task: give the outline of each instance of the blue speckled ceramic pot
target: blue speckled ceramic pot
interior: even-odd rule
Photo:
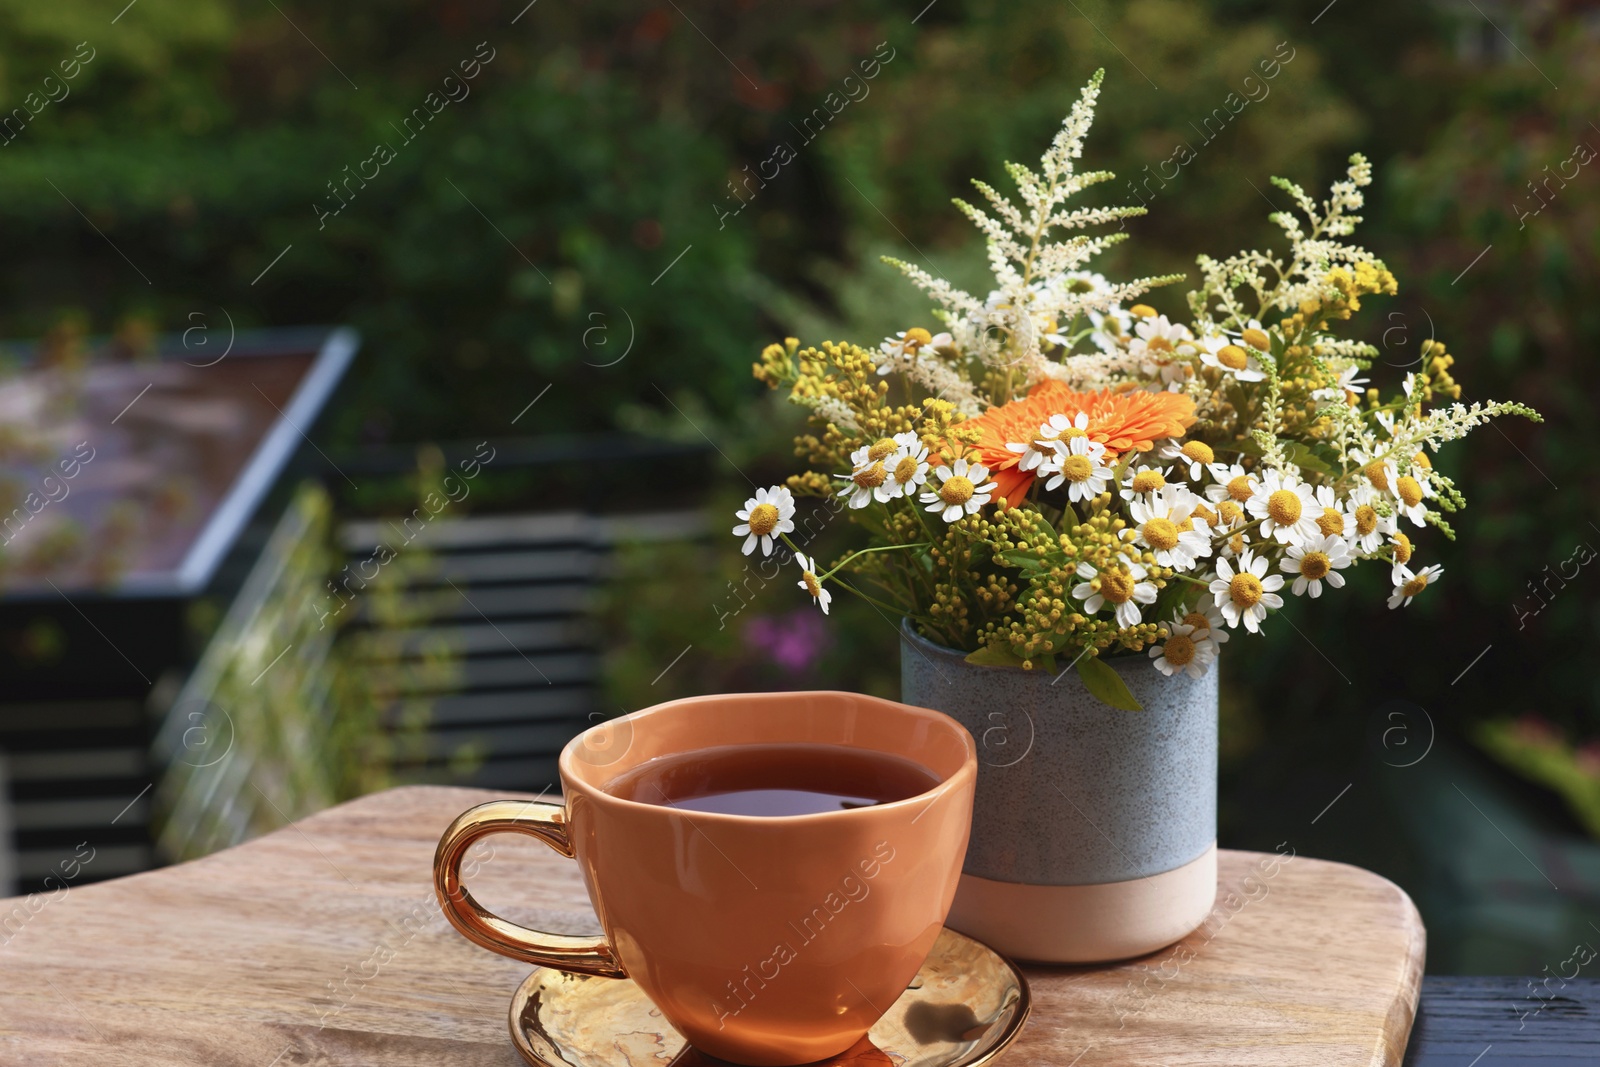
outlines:
[[[1199,679],[1163,676],[1145,655],[1108,659],[1144,709],[1135,713],[1106,706],[1089,693],[1072,670],[1062,674],[970,665],[962,653],[932,643],[902,627],[902,701],[947,713],[967,727],[979,744],[979,772],[971,834],[962,883],[948,924],[1014,957],[1051,962],[1083,962],[1129,957],[1162,948],[1199,926],[1215,901],[1217,674],[1215,666]]]

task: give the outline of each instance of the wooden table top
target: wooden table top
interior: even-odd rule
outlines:
[[[430,862],[438,837],[456,813],[499,794],[443,787],[404,787],[341,805],[236,848],[179,866],[0,904],[0,1064],[230,1065],[260,1067],[312,1064],[520,1066],[506,1031],[509,997],[530,968],[472,946],[447,926],[433,897]],[[1033,1015],[1001,1064],[1087,1067],[1399,1065],[1414,1015],[1424,953],[1424,932],[1410,899],[1390,882],[1358,868],[1301,857],[1222,851],[1218,907],[1198,932],[1163,952],[1118,966],[1026,968],[1033,991]],[[471,885],[480,901],[511,919],[555,932],[588,933],[598,929],[575,863],[524,837],[497,836]]]

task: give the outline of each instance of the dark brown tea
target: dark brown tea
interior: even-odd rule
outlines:
[[[609,781],[605,792],[624,799],[696,811],[755,816],[792,816],[844,810],[907,799],[932,789],[940,781],[931,771],[908,759],[863,749],[817,743],[773,743],[714,747],[654,758]]]

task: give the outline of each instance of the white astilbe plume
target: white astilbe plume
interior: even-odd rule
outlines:
[[[976,392],[964,374],[931,351],[924,350],[911,364],[907,372],[909,379],[937,398],[951,402],[963,417],[971,418],[981,414],[988,405]]]
[[[1071,345],[1045,339],[1102,316],[1153,287],[1178,280],[1181,275],[1149,277],[1130,282],[1083,288],[1054,283],[1070,272],[1078,272],[1098,253],[1126,238],[1126,233],[1053,239],[1054,230],[1078,230],[1144,214],[1143,207],[1065,208],[1065,202],[1080,191],[1114,177],[1107,171],[1078,172],[1073,161],[1080,157],[1093,118],[1104,71],[1098,71],[1084,88],[1035,171],[1014,162],[1004,167],[1018,189],[1021,207],[984,182],[973,182],[987,203],[982,208],[958,199],[954,202],[985,236],[989,262],[998,288],[983,301],[910,264],[884,257],[943,306],[941,317],[956,340],[957,357],[1021,371],[1024,387],[1050,376],[1084,388],[1131,370],[1122,351],[1068,356],[1060,363],[1046,355],[1045,344],[1070,351]]]
[[[835,396],[804,397],[796,395],[792,397],[793,401],[811,408],[820,419],[850,433],[859,432],[859,425],[855,414],[847,404]]]

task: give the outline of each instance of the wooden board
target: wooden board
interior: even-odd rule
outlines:
[[[507,1035],[508,999],[529,968],[471,946],[446,925],[432,897],[431,859],[438,836],[456,813],[500,793],[409,786],[342,805],[247,844],[177,867],[0,903],[0,1064],[233,1065],[251,1067],[297,1064],[520,1065]],[[1178,945],[1141,960],[1105,967],[1028,968],[1035,1004],[1027,1028],[1001,1062],[1011,1065],[1216,1067],[1399,1064],[1413,1017],[1423,960],[1424,932],[1411,901],[1394,884],[1354,867],[1308,859],[1223,851],[1218,908],[1202,928]],[[597,930],[576,865],[529,839],[500,837],[472,882],[480,900],[510,918],[560,933]]]

